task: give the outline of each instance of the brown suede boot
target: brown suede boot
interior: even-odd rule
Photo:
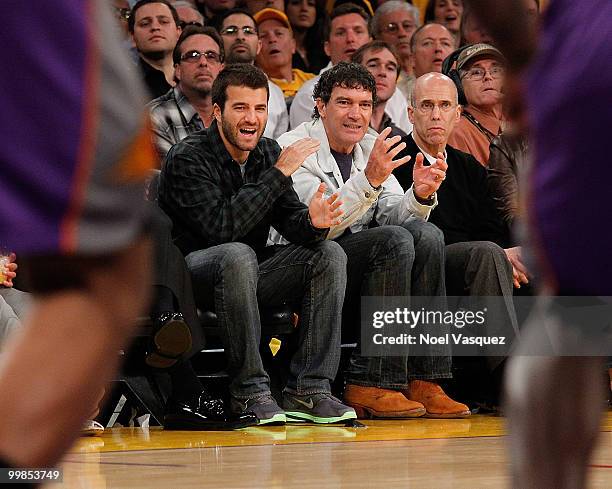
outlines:
[[[402,393],[409,399],[420,403],[425,406],[426,412],[425,417],[432,418],[463,418],[471,415],[469,408],[464,404],[455,401],[446,395],[442,388],[438,384],[428,381],[414,380],[409,383],[409,388]]]
[[[420,403],[409,400],[400,392],[382,388],[361,386],[351,384],[347,384],[344,394],[344,400],[346,404],[354,408],[358,418],[406,418],[419,417],[425,415],[425,407]]]

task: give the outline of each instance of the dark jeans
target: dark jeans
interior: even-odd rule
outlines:
[[[300,311],[298,348],[292,359],[286,391],[300,395],[330,392],[330,384],[337,372],[340,354],[341,313],[346,283],[346,255],[338,244],[332,241],[325,241],[307,247],[293,245],[277,246],[272,257],[259,264],[254,250],[243,243],[228,243],[190,253],[185,259],[191,271],[198,305],[215,311],[225,334],[224,342],[231,376],[230,394],[239,400],[270,394],[269,378],[263,367],[259,351],[261,327],[258,305],[265,306],[280,305],[284,303],[294,304]]]
[[[399,296],[408,297],[412,295],[431,296],[439,308],[445,304],[444,249],[443,235],[437,227],[418,218],[411,218],[401,226],[384,226],[342,236],[336,240],[345,251],[348,259],[346,301],[344,311],[347,320],[359,325],[360,300],[361,296]],[[357,351],[352,355],[346,374],[347,383],[393,389],[405,389],[411,379],[451,378],[450,351],[447,346],[435,346],[429,352],[430,356],[386,357],[364,357]]]
[[[501,296],[504,300],[496,305],[497,310],[489,310],[488,314],[498,320],[489,322],[486,334],[492,336],[507,336],[507,331],[513,331],[517,336],[519,331],[517,319],[513,301],[512,267],[503,249],[495,243],[488,241],[473,241],[453,244],[446,246],[446,273],[448,294],[452,296]],[[491,356],[487,358],[491,370],[501,364],[504,358]]]

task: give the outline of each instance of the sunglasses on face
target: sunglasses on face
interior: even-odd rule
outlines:
[[[212,51],[200,52],[195,50],[191,50],[181,55],[180,60],[189,63],[199,63],[202,56],[209,62],[214,63],[221,63],[221,57],[219,53]]]

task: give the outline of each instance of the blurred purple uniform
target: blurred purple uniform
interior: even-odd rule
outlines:
[[[0,33],[0,108],[0,167],[1,171],[0,244],[20,253],[37,254],[62,253],[103,254],[128,246],[141,231],[143,211],[142,183],[147,167],[151,167],[153,152],[146,127],[141,85],[120,45],[118,31],[106,0],[57,0],[40,2],[15,2],[3,11],[3,27]]]
[[[612,295],[612,163],[612,33],[612,0],[553,0],[545,16],[539,52],[529,77],[528,96],[536,147],[532,176],[531,201],[533,231],[539,234],[539,245],[548,277],[556,284],[558,295]]]

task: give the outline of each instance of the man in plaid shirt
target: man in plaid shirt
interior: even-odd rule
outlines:
[[[309,207],[301,203],[292,187],[291,175],[319,148],[319,142],[309,138],[297,141],[282,151],[275,141],[261,137],[266,125],[269,93],[267,76],[251,64],[234,64],[221,71],[212,88],[214,121],[208,129],[188,137],[169,150],[161,177],[159,204],[172,219],[175,242],[183,252],[192,274],[198,305],[215,310],[224,332],[231,381],[230,388],[232,412],[254,413],[261,423],[284,423],[287,417],[324,423],[356,418],[355,411],[330,395],[330,384],[337,372],[340,353],[340,320],[346,282],[346,255],[338,244],[325,239],[330,226],[336,225],[342,212],[336,195],[324,199],[325,184],[321,184]],[[300,308],[299,346],[291,362],[287,385],[283,394],[283,411],[270,394],[269,380],[259,354],[261,328],[258,305],[278,305],[288,303]],[[265,248],[270,226],[279,231],[291,244]]]
[[[177,85],[162,96],[150,102],[149,106],[155,138],[155,145],[162,161],[173,144],[175,144],[189,135],[210,125],[212,121],[212,110],[211,93],[212,85],[223,65],[224,57],[223,43],[218,33],[212,27],[188,26],[182,33],[174,49],[173,56]]]

